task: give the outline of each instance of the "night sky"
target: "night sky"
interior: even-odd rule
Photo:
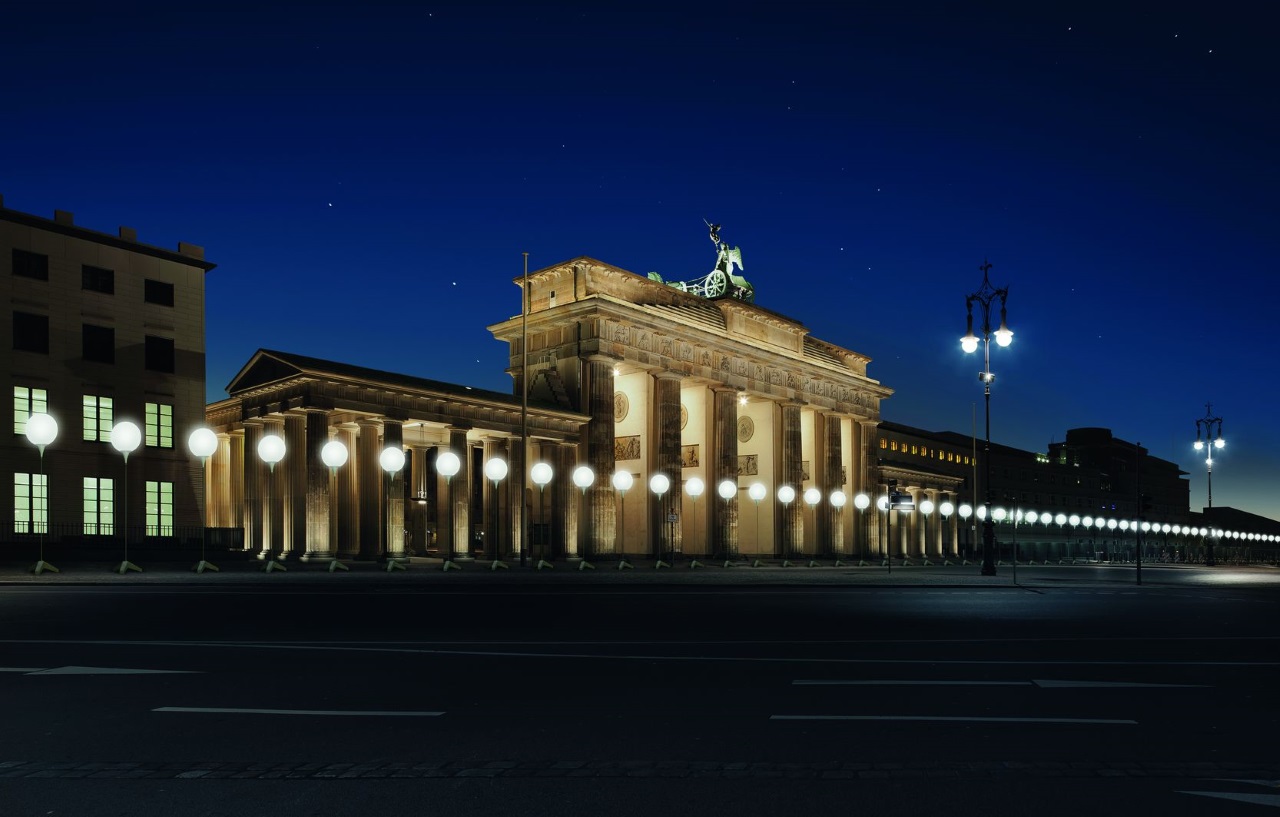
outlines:
[[[180,240],[202,245],[217,268],[207,278],[209,400],[214,399],[259,346],[509,392],[504,349],[484,328],[518,313],[522,251],[533,270],[585,254],[628,270],[680,280],[702,277],[715,263],[703,218],[723,225],[721,237],[740,248],[760,305],[803,322],[817,337],[871,356],[869,374],[897,391],[883,406],[885,419],[938,431],[982,429],[981,359],[960,352],[965,296],[980,287],[985,257],[995,286],[1008,286],[1013,346],[993,349],[993,440],[1041,452],[1072,427],[1103,426],[1190,471],[1193,510],[1205,504],[1205,466],[1190,446],[1210,400],[1229,443],[1214,461],[1214,503],[1280,518],[1280,429],[1275,338],[1279,124],[1273,25],[1264,4],[1098,4],[716,4],[386,4],[30,4],[3,5],[0,190],[8,207],[47,217],[62,208],[91,230],[135,226],[141,241],[174,249]]]

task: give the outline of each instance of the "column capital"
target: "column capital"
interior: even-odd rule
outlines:
[[[649,372],[654,379],[669,380],[674,380],[678,381],[683,380],[687,375],[667,369],[660,369]]]
[[[624,358],[600,353],[594,353],[585,356],[585,360],[594,363],[606,364],[611,366],[615,366],[622,362]]]

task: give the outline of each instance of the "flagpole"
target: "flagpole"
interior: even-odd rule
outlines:
[[[519,563],[522,568],[526,566],[526,555],[528,548],[529,520],[525,503],[526,479],[529,453],[527,431],[528,407],[528,385],[527,320],[529,300],[528,275],[528,252],[523,252],[523,266],[521,329],[521,438],[520,442],[522,455],[519,477],[519,493],[517,499],[521,517],[521,538]]]

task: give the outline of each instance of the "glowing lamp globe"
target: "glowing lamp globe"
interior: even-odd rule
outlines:
[[[495,483],[500,481],[507,476],[509,469],[506,461],[497,457],[493,457],[484,464],[484,473],[486,478]]]
[[[553,477],[553,469],[551,465],[545,462],[538,462],[533,465],[530,471],[530,476],[533,482],[542,490],[550,482]],[[618,487],[618,474],[614,475],[614,486]],[[628,473],[627,488],[631,485]]]
[[[805,491],[803,496],[804,500],[810,507],[815,506],[821,501],[822,495],[820,490],[814,486]]]
[[[580,488],[583,492],[594,484],[595,478],[594,472],[588,465],[579,465],[572,473],[571,478],[574,485]]]
[[[324,464],[331,469],[339,468],[347,462],[349,457],[349,453],[345,444],[338,440],[334,440],[326,443],[321,450],[321,459]]]
[[[960,505],[958,512],[962,518],[967,520],[973,514],[973,508],[968,504],[967,503]]]
[[[459,472],[461,466],[461,462],[458,456],[452,451],[444,451],[439,454],[436,459],[436,469],[439,474],[445,477],[447,481],[449,480]]]
[[[1035,511],[1028,511],[1025,515],[1025,519],[1029,524],[1033,524],[1037,522],[1039,518],[1039,514]]]
[[[926,515],[926,516],[931,514],[935,508],[934,504],[931,500],[925,499],[920,503],[919,508],[922,514]]]
[[[738,494],[738,487],[735,481],[726,479],[719,483],[717,490],[718,494],[725,500],[733,499]]]
[[[49,414],[41,412],[32,414],[28,416],[25,427],[25,434],[28,440],[37,447],[41,454],[46,446],[52,443],[57,438],[58,428],[56,420]]]
[[[218,441],[216,434],[210,429],[206,427],[201,427],[192,431],[188,438],[188,448],[193,455],[203,460],[211,456],[217,451]]]
[[[889,507],[889,500],[887,496],[881,496],[877,498],[876,503],[877,508],[881,511],[887,511]]]
[[[1002,507],[993,508],[992,515],[993,519],[998,522],[1003,521],[1006,517],[1006,510]]]
[[[1117,521],[1114,519],[1109,519],[1106,524],[1108,529],[1113,530],[1117,527]]]
[[[753,482],[748,489],[748,497],[757,503],[764,499],[767,494],[767,490],[763,484],[759,482]]]
[[[795,489],[789,485],[782,485],[777,490],[777,499],[785,505],[787,505],[795,499],[796,493]]]
[[[663,473],[656,473],[649,479],[649,489],[660,497],[664,495],[670,488],[671,483],[669,478]]]
[[[380,453],[379,462],[384,471],[393,475],[398,472],[404,467],[405,461],[405,456],[403,450],[396,446],[388,446]]]
[[[142,436],[139,427],[130,421],[124,421],[117,424],[111,429],[110,436],[111,445],[126,456],[138,448]]]
[[[955,511],[955,507],[951,502],[945,501],[938,507],[940,512],[944,517],[948,517]]]
[[[847,501],[847,495],[841,490],[838,489],[831,492],[829,499],[830,504],[837,509],[842,509],[845,505]]]
[[[696,501],[705,491],[705,482],[700,478],[695,476],[688,479],[685,484],[685,491],[690,497]]]
[[[860,493],[854,496],[854,505],[857,510],[864,511],[870,506],[871,501],[869,496],[864,493]]]
[[[634,481],[632,474],[627,471],[616,471],[612,476],[611,481],[614,488],[620,492],[624,493],[632,488]]]

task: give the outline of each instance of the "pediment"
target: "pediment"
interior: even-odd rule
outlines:
[[[303,373],[299,367],[278,358],[264,350],[258,350],[250,360],[237,374],[226,388],[229,395],[235,395],[268,384],[295,377]]]

